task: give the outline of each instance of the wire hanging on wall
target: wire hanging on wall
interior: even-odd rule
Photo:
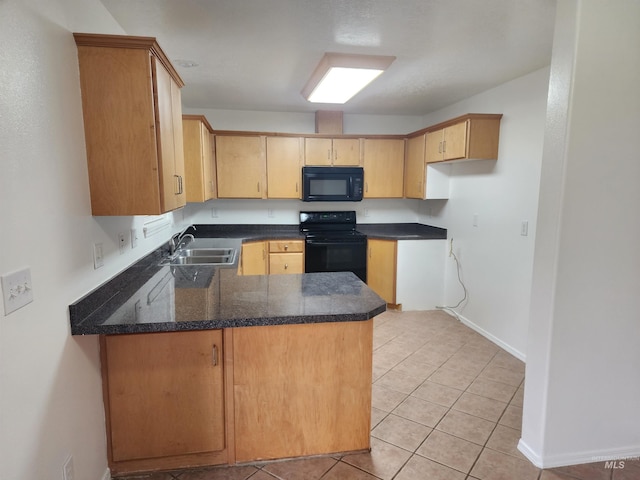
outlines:
[[[465,302],[468,296],[468,292],[466,287],[463,282],[461,276],[461,266],[459,260],[453,251],[453,238],[451,238],[450,243],[450,247],[449,256],[454,258],[456,265],[458,282],[459,282],[463,289],[463,297],[456,305],[452,306],[436,306],[436,308],[449,312],[455,316],[459,321],[460,319],[459,314],[454,310],[457,308],[463,303]]]

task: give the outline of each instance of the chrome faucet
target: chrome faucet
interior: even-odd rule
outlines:
[[[186,227],[180,232],[175,234],[170,238],[169,242],[170,254],[173,256],[180,246],[182,242],[185,238],[190,237],[191,241],[195,239],[193,234],[189,233],[190,234],[184,234],[189,228],[193,228],[194,231],[197,228],[193,225],[190,225]]]

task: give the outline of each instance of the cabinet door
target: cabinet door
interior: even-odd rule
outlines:
[[[332,143],[333,161],[333,166],[360,166],[360,139],[333,139]]]
[[[204,167],[204,196],[205,200],[217,198],[216,174],[215,167],[215,158],[213,146],[213,136],[205,125],[201,123],[202,149],[202,155]]]
[[[404,178],[404,197],[409,198],[424,199],[425,193],[425,134],[420,136],[407,139]]]
[[[222,330],[206,330],[200,331],[105,336],[103,358],[107,390],[106,396],[112,460],[115,462],[138,459],[163,457],[217,451],[225,449],[223,372],[222,359]]]
[[[182,120],[179,89],[167,71],[157,59],[151,56],[156,90],[155,94],[156,102],[156,116],[158,143],[158,154],[160,166],[160,182],[161,202],[163,211],[170,211],[185,205],[186,197],[184,186],[184,162]]]
[[[446,160],[458,159],[467,157],[467,153],[466,149],[467,145],[467,132],[468,120],[451,126],[444,129],[443,144],[443,159]]]
[[[329,138],[304,138],[305,145],[304,160],[305,165],[331,165],[332,159],[332,140]]]
[[[242,244],[241,261],[241,275],[266,275],[268,266],[267,263],[267,243],[263,241],[259,242],[251,242]]]
[[[433,163],[443,161],[443,138],[444,130],[436,130],[438,131],[430,132],[426,133],[426,142],[425,151],[426,163]]]
[[[185,168],[185,188],[188,202],[202,202],[215,197],[214,167],[214,163],[210,132],[203,122],[195,118],[183,118],[183,133]]]
[[[265,198],[264,186],[265,170],[265,138],[258,136],[216,136],[216,161],[219,198]]]
[[[267,137],[266,144],[267,180],[268,184],[267,193],[269,198],[300,198],[301,167],[302,165],[302,139],[297,137]]]
[[[404,140],[398,139],[364,139],[364,162],[365,198],[401,198],[403,194],[404,166]]]
[[[391,304],[396,304],[396,266],[397,244],[396,240],[386,240],[368,239],[367,285],[388,303]]]

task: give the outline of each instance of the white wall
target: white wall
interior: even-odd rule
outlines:
[[[82,118],[77,52],[71,32],[124,33],[98,0],[5,0],[0,3],[0,160],[2,170],[0,181],[0,275],[30,266],[34,296],[34,302],[6,317],[0,312],[0,476],[4,480],[62,479],[62,466],[68,455],[73,455],[76,480],[101,480],[107,468],[105,431],[97,337],[71,337],[67,306],[167,239],[171,228],[148,240],[142,237],[142,225],[149,217],[93,218],[90,213],[88,182]],[[117,232],[128,232],[131,227],[137,227],[141,237],[137,248],[119,256],[116,246]],[[93,270],[92,243],[104,242],[105,267]],[[174,224],[182,221],[182,213],[167,215]]]
[[[454,239],[454,250],[462,265],[462,276],[469,293],[468,301],[458,309],[464,322],[476,329],[521,359],[525,356],[539,181],[549,68],[544,68],[453,105],[425,117],[423,125],[431,125],[467,113],[502,113],[498,160],[481,160],[452,163],[449,200],[445,202],[424,202],[420,218],[422,222],[445,226],[448,230],[448,237]],[[464,295],[458,282],[454,260],[447,257],[445,276],[445,303],[454,306]],[[521,221],[528,221],[529,236],[521,236]],[[477,226],[472,225],[477,214]]]
[[[639,318],[640,292],[640,217],[634,211],[640,203],[640,165],[638,161],[640,121],[640,2],[632,0],[605,3],[595,0],[560,0],[557,13],[540,193],[540,204],[534,266],[521,450],[537,465],[546,467],[594,461],[622,456],[640,456],[640,383],[638,379],[640,326]]]
[[[298,134],[315,133],[315,113],[274,112],[252,111],[240,111],[185,107],[182,113],[205,115],[213,128],[217,130],[240,130],[264,132],[298,133]],[[344,114],[343,119],[343,134],[406,134],[424,127],[422,116],[380,115],[366,115]]]
[[[417,200],[397,199],[388,200],[378,199],[369,199],[358,202],[305,202],[298,200],[270,199],[271,200],[233,199],[215,199],[202,204],[196,203],[188,204],[185,213],[188,223],[205,224],[279,224],[298,225],[300,211],[355,210],[358,223],[388,223],[417,222],[419,214],[420,204]]]

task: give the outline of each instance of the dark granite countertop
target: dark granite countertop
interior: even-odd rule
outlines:
[[[369,320],[386,309],[386,303],[352,273],[315,273],[288,275],[238,276],[236,267],[198,266],[175,266],[161,265],[162,258],[167,254],[166,248],[161,247],[69,307],[72,335],[101,334],[115,334],[227,328],[250,326]]]
[[[416,223],[387,223],[385,224],[357,224],[357,230],[365,235],[369,238],[380,239],[411,240],[422,240],[447,239],[447,229]]]
[[[153,252],[70,306],[71,331],[73,335],[151,332],[241,327],[247,326],[367,320],[384,311],[387,306],[382,299],[351,273],[315,273],[292,275],[237,276],[237,262],[230,266],[170,266],[160,264],[168,252],[165,246]],[[276,239],[304,239],[296,225],[212,225],[197,224],[195,231],[187,230],[199,239],[226,239],[238,248],[244,241]],[[446,229],[415,223],[398,223],[394,224],[357,224],[357,230],[370,238],[404,240],[446,239]]]
[[[196,231],[189,231],[198,237],[239,238],[244,241],[276,239],[304,239],[304,235],[300,234],[298,225],[240,225],[226,224],[224,225],[196,225]],[[357,224],[357,230],[371,238],[405,240],[424,240],[447,239],[447,229],[416,223],[386,223],[366,224]]]
[[[231,238],[240,239],[243,241],[281,239],[291,239],[304,240],[305,236],[300,233],[298,224],[292,225],[266,224],[261,225],[227,224],[210,225],[206,224],[195,224],[195,231],[189,229],[186,233],[191,233],[200,238]]]

